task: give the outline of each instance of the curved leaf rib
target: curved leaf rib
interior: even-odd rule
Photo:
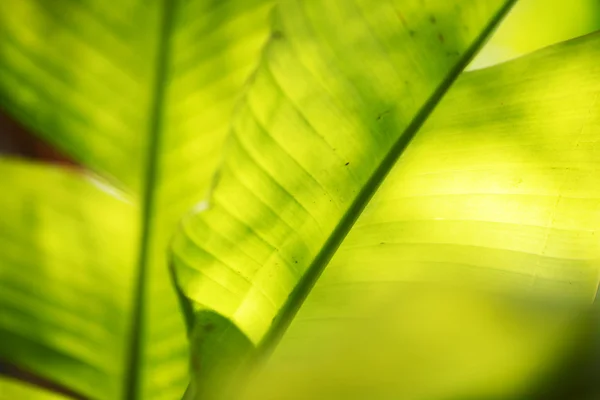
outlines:
[[[179,286],[198,315],[191,328],[198,340],[212,336],[201,316],[210,310],[229,320],[247,338],[250,348],[261,347],[260,353],[276,341],[363,208],[422,123],[485,38],[514,2],[507,1],[436,2],[432,4],[413,1],[349,2],[286,1],[279,5],[275,14],[271,38],[249,89],[235,116],[225,158],[206,210],[185,219],[173,245],[173,265]],[[199,352],[197,362],[207,369]]]

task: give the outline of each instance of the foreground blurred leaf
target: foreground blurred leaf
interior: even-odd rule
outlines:
[[[558,45],[518,60],[484,70],[467,73],[460,78],[413,141],[354,226],[300,310],[254,389],[254,399],[271,399],[512,399],[528,383],[535,382],[573,338],[567,330],[571,318],[584,311],[596,294],[600,269],[600,151],[600,70],[597,60],[600,55],[600,33]]]
[[[121,193],[110,185],[123,189],[132,206],[121,214],[95,204],[108,196],[85,180],[60,189],[64,180],[49,178],[43,170],[2,173],[2,202],[8,203],[0,210],[3,227],[0,245],[0,284],[8,288],[0,294],[0,331],[6,340],[0,340],[0,358],[94,399],[172,399],[180,397],[188,382],[188,350],[185,328],[168,273],[165,248],[179,218],[205,195],[228,125],[233,106],[267,36],[271,0],[124,0],[120,1],[20,0],[0,2],[0,106],[15,119],[86,167],[110,181],[101,185],[112,193]],[[110,222],[112,228],[132,231],[124,238],[104,227]],[[83,202],[86,213],[73,213]],[[69,175],[68,182],[84,179]]]
[[[285,1],[276,10],[271,38],[247,93],[234,118],[226,155],[206,210],[185,220],[173,247],[173,263],[180,288],[189,301],[194,350],[192,364],[198,376],[198,399],[216,387],[229,386],[219,380],[223,368],[230,368],[258,347],[266,348],[276,341],[315,280],[406,144],[512,2],[500,0],[450,2],[392,1]]]
[[[375,285],[363,283],[365,305],[369,311],[359,308],[357,312],[345,312],[345,305],[333,301],[345,299],[340,295],[326,297],[320,290],[309,298],[306,307],[320,303],[321,313],[308,315],[302,309],[266,367],[250,386],[243,400],[303,400],[307,399],[326,400],[390,400],[395,399],[418,400],[523,400],[533,385],[548,383],[542,380],[565,353],[573,350],[571,343],[579,338],[580,322],[584,318],[570,318],[570,313],[577,309],[550,310],[541,305],[534,308],[531,302],[521,299],[512,303],[484,292],[451,289],[430,283],[377,285],[385,293],[375,299],[369,290]],[[344,287],[339,285],[338,291],[344,291]]]

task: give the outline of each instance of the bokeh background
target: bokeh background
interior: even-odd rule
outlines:
[[[467,69],[478,69],[512,59],[555,43],[567,40],[593,32],[600,29],[600,0],[518,0],[510,13],[501,24],[485,46],[475,58]]]

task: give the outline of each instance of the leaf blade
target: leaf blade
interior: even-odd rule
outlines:
[[[25,400],[63,400],[67,398],[54,393],[42,390],[22,383],[13,379],[0,377],[0,399],[5,400],[13,399],[17,398]]]
[[[130,295],[132,291],[134,253],[122,245],[136,237],[135,224],[131,223],[132,205],[103,191],[94,180],[82,176],[77,172],[39,166],[11,160],[0,160],[0,165],[5,184],[12,189],[2,195],[2,252],[0,264],[1,314],[0,334],[3,344],[0,348],[0,358],[52,380],[79,393],[102,398],[117,398],[122,392],[125,341],[129,327]],[[114,289],[113,293],[98,288],[98,282]],[[105,245],[117,239],[109,249]],[[100,209],[108,215],[98,216]],[[95,352],[96,348],[102,348],[104,352]],[[96,229],[92,232],[88,229],[90,225]],[[37,182],[34,188],[30,182]]]
[[[123,187],[140,209],[132,210],[133,225],[140,225],[143,236],[138,268],[143,276],[138,281],[138,304],[147,303],[146,310],[137,307],[138,319],[131,340],[133,351],[129,361],[131,378],[124,377],[130,388],[126,397],[133,397],[138,389],[147,398],[173,398],[179,396],[187,384],[188,366],[187,338],[166,266],[165,248],[179,218],[205,195],[225,135],[229,114],[266,36],[267,16],[272,2],[263,0],[214,2],[199,1],[127,0],[111,8],[101,1],[75,2],[60,0],[51,7],[42,1],[28,0],[9,10],[2,6],[0,50],[0,105],[25,125],[97,173],[108,178],[111,186]],[[171,23],[171,33],[162,33],[160,26],[162,22]],[[169,55],[159,49],[160,40],[170,47]],[[166,4],[172,11],[168,16],[163,9]],[[137,247],[137,237],[128,242]],[[25,240],[20,244],[25,248],[31,244]],[[17,364],[29,361],[15,360]]]
[[[576,342],[564,331],[574,327],[572,318],[588,308],[598,289],[600,248],[596,239],[598,220],[598,163],[595,149],[600,138],[600,115],[597,99],[600,89],[600,69],[595,62],[600,35],[596,34],[557,45],[515,61],[462,75],[385,181],[319,280],[275,353],[265,375],[282,385],[272,388],[254,386],[264,399],[279,390],[290,390],[289,397],[342,398],[358,393],[418,399],[437,389],[437,396],[486,398],[479,390],[491,398],[512,396],[536,379],[559,357],[565,343]],[[456,296],[475,290],[484,293],[456,304]],[[313,392],[300,390],[309,382],[319,382]],[[429,371],[436,371],[436,384],[431,383]],[[456,355],[456,346],[466,353]]]
[[[421,9],[422,4],[389,2],[380,4],[330,2],[326,4],[291,2],[282,3],[275,19],[270,42],[244,101],[237,111],[225,159],[206,211],[185,220],[173,246],[173,263],[181,289],[198,309],[208,308],[228,318],[257,345],[261,343],[266,347],[278,336],[279,328],[269,331],[272,321],[283,329],[298,303],[331,255],[324,248],[334,251],[356,216],[406,143],[398,136],[416,130],[436,101],[436,91],[443,92],[485,35],[510,6],[510,2],[469,3],[470,7],[436,4]],[[296,299],[286,303],[305,273],[307,278]],[[458,29],[456,15],[462,16],[469,28]],[[409,93],[418,98],[403,97],[399,105],[394,104],[399,93]],[[459,53],[448,53],[446,46],[457,49]],[[403,7],[401,17],[393,6]],[[340,26],[347,27],[343,34],[339,33]],[[285,303],[289,309],[279,314]]]

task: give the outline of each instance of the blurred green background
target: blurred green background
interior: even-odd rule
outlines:
[[[518,0],[515,6],[468,68],[473,69],[481,68],[518,57],[549,45],[593,32],[600,29],[600,0]]]

